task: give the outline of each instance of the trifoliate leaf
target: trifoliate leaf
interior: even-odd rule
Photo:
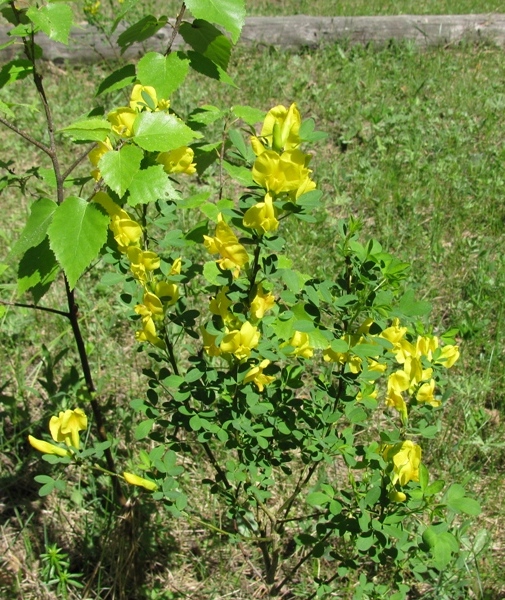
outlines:
[[[90,203],[80,197],[68,197],[57,209],[54,213],[52,222],[48,229],[48,234],[51,248],[54,253],[68,280],[70,287],[74,288],[77,281],[86,269],[97,256],[101,248],[106,243],[109,221],[109,216],[105,214],[96,203]]]

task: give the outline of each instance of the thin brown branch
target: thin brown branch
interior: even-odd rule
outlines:
[[[176,18],[175,25],[174,23],[172,34],[169,41],[167,48],[165,52],[165,56],[169,55],[177,35],[179,31],[186,8],[185,2],[183,2],[180,10]]]
[[[88,155],[90,151],[94,148],[96,144],[91,144],[93,145],[88,146],[84,153],[76,158],[72,164],[66,169],[62,175],[62,180],[65,181],[73,171]]]
[[[19,128],[8,120],[0,116],[0,123],[1,123],[13,131],[21,137],[44,152],[53,159],[53,153],[52,149],[34,138],[29,134]]]
[[[28,308],[56,314],[63,316],[70,319],[70,313],[67,311],[62,311],[57,309],[31,304],[3,301],[5,300],[0,300],[0,304],[7,306]]]

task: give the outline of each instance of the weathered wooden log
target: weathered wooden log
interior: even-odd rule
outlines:
[[[505,47],[505,14],[482,14],[478,15],[436,15],[422,16],[410,15],[367,17],[315,17],[302,15],[283,17],[247,17],[239,43],[277,46],[292,49],[303,47],[315,48],[322,44],[336,42],[385,44],[391,40],[409,40],[421,46],[444,45],[457,43],[464,39],[489,41]],[[85,25],[72,29],[69,47],[37,35],[37,41],[43,48],[45,58],[54,62],[69,60],[76,62],[92,62],[113,58],[118,53],[96,29]],[[142,55],[148,51],[165,51],[172,30],[169,24],[146,42],[131,46],[125,53],[126,59]],[[0,57],[3,61],[8,60],[22,51],[19,43],[0,51]],[[0,27],[0,45],[8,40],[7,27]],[[185,42],[178,36],[173,47],[180,48]]]

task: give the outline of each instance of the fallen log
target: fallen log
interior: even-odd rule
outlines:
[[[480,14],[476,15],[413,15],[358,17],[318,17],[301,15],[282,17],[247,17],[239,44],[246,45],[274,46],[291,49],[298,49],[304,47],[315,48],[328,43],[343,42],[354,44],[385,44],[392,40],[408,40],[422,47],[454,44],[466,39],[474,41],[487,41],[505,47],[505,14]],[[37,36],[35,41],[42,46],[45,58],[57,63],[67,60],[83,63],[114,59],[117,55],[117,51],[98,30],[86,25],[72,29],[68,46],[53,41],[44,36]],[[127,59],[139,57],[149,51],[163,52],[166,48],[172,32],[172,26],[168,25],[147,41],[132,46],[123,54]],[[0,51],[0,57],[4,62],[21,53],[22,47],[19,42]],[[9,40],[7,27],[0,26],[0,46]],[[173,48],[181,48],[185,42],[177,35]]]

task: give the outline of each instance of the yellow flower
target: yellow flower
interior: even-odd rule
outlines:
[[[295,331],[294,335],[292,337],[289,342],[289,345],[293,347],[293,350],[290,354],[304,358],[311,358],[313,355],[313,349],[310,345],[310,342],[308,334],[304,332]]]
[[[31,446],[37,450],[45,454],[50,454],[57,455],[62,457],[71,455],[68,451],[64,449],[47,442],[40,440],[29,435],[28,440]]]
[[[459,358],[460,354],[458,346],[451,345],[447,345],[441,349],[441,353],[439,357],[436,361],[436,364],[440,364],[447,368],[451,368]]]
[[[131,263],[130,268],[135,278],[139,280],[140,282],[145,284],[147,277],[147,273],[158,269],[160,265],[160,256],[151,251],[147,251],[143,250],[137,246],[131,246],[126,249],[127,256]]]
[[[155,284],[155,290],[156,294],[162,302],[164,307],[166,308],[176,303],[179,298],[179,288],[178,284],[161,281]]]
[[[221,353],[220,349],[215,345],[215,341],[217,336],[210,334],[203,325],[200,329],[202,334],[204,351],[210,356],[219,356]]]
[[[144,342],[146,341],[159,348],[164,349],[165,345],[164,341],[158,337],[155,324],[152,318],[149,314],[142,317],[142,330],[135,332],[135,337],[138,342]]]
[[[247,210],[244,216],[243,221],[244,226],[250,228],[258,230],[260,233],[264,233],[268,231],[276,231],[279,226],[279,222],[276,217],[277,211],[273,205],[273,199],[271,194],[267,193],[264,198],[264,201],[258,203]]]
[[[78,408],[74,410],[61,411],[58,416],[51,417],[49,424],[49,428],[52,438],[57,442],[62,442],[77,449],[79,448],[79,431],[87,429],[87,417],[82,409]]]
[[[392,490],[388,495],[388,497],[391,501],[396,502],[404,502],[407,498],[406,494],[402,492],[396,490]]]
[[[421,447],[417,444],[408,440],[392,445],[386,445],[383,451],[383,458],[393,466],[392,483],[394,486],[398,481],[401,486],[405,486],[409,481],[419,481],[419,468],[421,461]]]
[[[150,491],[155,491],[158,487],[156,483],[128,472],[123,472],[123,476],[126,482],[132,485],[142,487]]]
[[[275,304],[275,297],[269,292],[264,291],[261,282],[257,288],[255,297],[253,299],[250,306],[250,310],[252,317],[256,320],[262,319],[265,313],[272,308]]]
[[[266,375],[262,372],[266,369],[270,363],[269,359],[264,359],[260,364],[251,368],[247,373],[244,379],[244,383],[248,383],[250,382],[254,383],[260,392],[262,392],[265,386],[275,380],[275,377]]]
[[[150,86],[143,86],[139,84],[135,84],[133,88],[130,98],[129,104],[131,109],[135,111],[139,112],[146,108],[149,111],[153,110],[148,104],[144,98],[143,94],[147,95],[151,100],[154,107],[156,107],[158,103],[157,96],[156,92],[154,88]]]
[[[119,211],[111,216],[110,228],[118,245],[118,250],[123,253],[126,253],[131,246],[137,246],[142,236],[142,228],[136,221],[132,219],[128,213],[122,209],[119,209]]]
[[[140,315],[144,317],[152,317],[155,319],[162,319],[164,314],[164,308],[162,303],[160,299],[154,294],[150,292],[145,292],[143,298],[143,304],[139,304],[135,306],[135,312]]]
[[[287,110],[283,105],[274,106],[266,115],[261,132],[261,136],[265,138],[273,149],[278,152],[282,150],[292,150],[298,147],[301,141],[299,135],[299,131],[301,124],[301,116],[294,102]]]
[[[256,328],[247,321],[242,324],[240,330],[233,330],[225,335],[220,345],[220,348],[223,353],[233,354],[238,360],[242,360],[246,358],[250,355],[252,349],[258,345],[260,337],[260,333]]]
[[[301,185],[307,186],[306,180],[309,176],[311,172],[307,167],[310,157],[299,150],[294,150],[283,152],[281,156],[276,152],[270,150],[266,150],[258,156],[252,168],[252,173],[254,181],[271,193],[278,194],[285,192],[296,192]]]
[[[105,154],[113,149],[112,145],[108,137],[103,142],[99,141],[93,150],[88,153],[88,158],[94,168],[91,173],[96,182],[101,178],[100,170],[97,168],[100,158]]]
[[[435,407],[440,406],[441,402],[434,397],[435,385],[435,380],[430,378],[430,381],[422,384],[417,391],[416,398],[419,403],[423,402]]]
[[[230,315],[228,309],[232,305],[232,301],[225,295],[229,290],[228,286],[224,286],[218,293],[215,298],[211,300],[209,305],[209,309],[212,314],[220,316],[224,321],[228,319]]]
[[[120,107],[110,112],[107,117],[112,126],[113,131],[122,137],[131,137],[133,130],[133,125],[138,113],[134,110],[128,107]]]
[[[218,216],[218,222],[216,226],[215,237],[211,237],[204,235],[204,245],[211,254],[220,254],[221,258],[217,262],[222,269],[235,269],[235,274],[238,274],[240,268],[248,262],[249,258],[245,247],[239,243],[237,238],[234,234],[229,226],[224,221],[221,212]]]
[[[196,171],[196,163],[192,163],[194,156],[194,151],[188,147],[184,146],[168,152],[160,153],[156,159],[158,163],[162,164],[166,173],[177,173],[194,174]]]

